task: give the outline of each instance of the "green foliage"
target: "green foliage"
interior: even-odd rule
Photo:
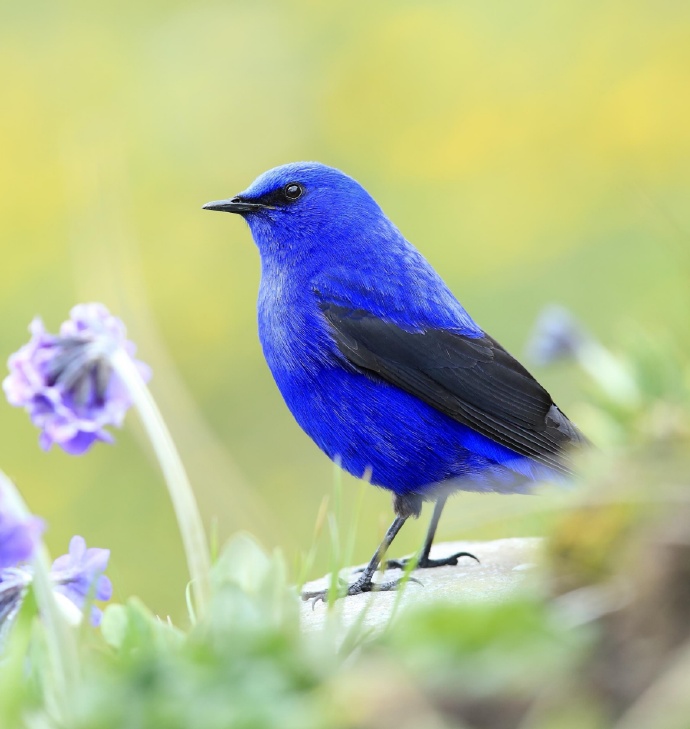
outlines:
[[[298,598],[287,582],[284,564],[279,555],[267,556],[250,537],[242,535],[229,542],[213,568],[213,599],[208,619],[185,634],[156,617],[134,599],[126,606],[111,606],[104,617],[102,632],[104,640],[115,650],[96,657],[76,713],[76,727],[113,728],[127,726],[183,728],[202,726],[211,729],[226,727],[320,727],[323,720],[317,697],[321,684],[336,667],[335,655],[317,640],[313,645],[299,633]]]

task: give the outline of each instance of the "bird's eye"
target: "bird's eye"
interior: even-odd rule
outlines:
[[[297,183],[288,183],[284,188],[284,193],[286,198],[290,200],[295,200],[299,198],[303,193],[303,189],[301,185]]]

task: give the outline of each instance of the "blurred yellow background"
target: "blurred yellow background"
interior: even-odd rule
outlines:
[[[306,0],[99,2],[28,2],[0,5],[0,232],[3,248],[0,355],[4,359],[27,339],[27,323],[38,313],[54,331],[77,301],[101,300],[125,320],[142,358],[154,367],[152,386],[188,466],[206,520],[221,540],[240,528],[252,531],[268,546],[281,546],[294,566],[310,545],[321,499],[332,491],[333,467],[291,420],[264,363],[254,329],[259,258],[242,220],[201,211],[204,201],[233,195],[269,166],[310,158],[338,166],[364,183],[410,240],[431,260],[475,318],[518,356],[541,305],[558,300],[579,315],[604,341],[616,341],[622,327],[688,329],[690,249],[690,4],[684,0],[627,1],[426,2],[328,3]],[[182,615],[186,570],[165,488],[133,414],[113,446],[99,446],[81,459],[37,449],[38,434],[24,414],[5,405],[0,407],[1,467],[16,481],[32,508],[49,522],[48,544],[55,555],[65,551],[71,534],[83,534],[91,545],[111,548],[116,600],[138,593],[159,614]],[[345,479],[343,502],[350,513],[362,498],[354,559],[367,560],[391,514],[388,495]],[[494,499],[462,496],[450,503],[439,537],[513,534],[516,527],[497,523],[468,531],[473,507],[489,509]],[[567,412],[576,405],[583,385],[580,373],[564,367],[537,373]],[[428,514],[395,543],[400,553],[418,546]],[[314,574],[328,566],[328,543],[321,537]],[[502,511],[520,500],[503,498]]]

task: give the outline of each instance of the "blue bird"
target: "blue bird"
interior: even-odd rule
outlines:
[[[311,161],[280,166],[262,174],[240,195],[204,205],[205,209],[237,213],[246,220],[261,256],[261,278],[258,300],[259,336],[265,358],[286,404],[301,427],[329,457],[350,473],[392,492],[395,518],[373,558],[346,594],[396,589],[399,580],[375,584],[372,579],[394,537],[409,517],[418,517],[424,500],[436,503],[418,568],[455,564],[462,553],[443,559],[430,559],[430,549],[446,498],[455,490],[524,494],[533,481],[566,477],[572,470],[572,449],[587,442],[528,371],[475,323],[434,269],[390,221],[370,194],[355,180],[336,169]],[[325,598],[325,592],[303,594],[303,598]]]

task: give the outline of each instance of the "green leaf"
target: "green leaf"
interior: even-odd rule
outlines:
[[[126,607],[119,604],[111,604],[106,607],[103,614],[101,625],[101,632],[103,637],[107,644],[116,649],[120,649],[126,637],[128,625],[128,616]]]

